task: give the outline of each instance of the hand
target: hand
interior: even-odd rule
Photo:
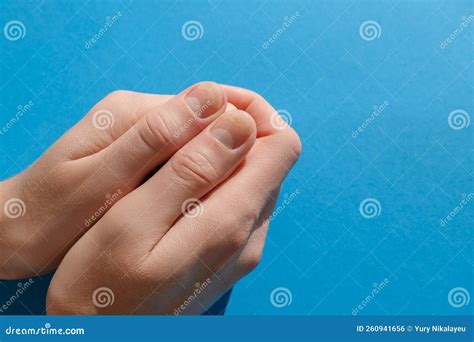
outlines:
[[[95,105],[82,121],[70,130],[28,169],[15,177],[1,183],[1,199],[2,209],[0,236],[0,279],[24,278],[34,275],[46,273],[56,268],[69,248],[109,210],[121,198],[141,184],[146,176],[170,158],[176,151],[224,112],[227,104],[226,96],[221,86],[208,82],[193,86],[174,97],[121,91],[112,93]]]
[[[55,275],[48,291],[47,314],[199,314],[209,307],[232,285],[255,267],[260,259],[267,232],[269,220],[281,183],[297,158],[301,148],[298,136],[289,126],[281,129],[272,126],[276,111],[260,96],[246,90],[225,86],[229,102],[242,110],[227,112],[182,148],[150,179],[120,200],[99,222],[80,239],[66,255]],[[185,206],[194,200],[194,207],[187,211]]]

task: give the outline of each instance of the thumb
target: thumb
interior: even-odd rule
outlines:
[[[115,141],[104,149],[97,153],[88,157],[95,167],[102,167],[106,165],[109,172],[104,173],[105,178],[110,173],[129,184],[134,185],[142,181],[144,177],[166,161],[177,151],[225,111],[227,104],[225,93],[220,85],[210,82],[204,82],[193,86],[173,97],[161,105],[148,111],[137,123]]]

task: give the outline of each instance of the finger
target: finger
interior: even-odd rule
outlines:
[[[269,204],[276,200],[277,192],[289,170],[296,160],[299,154],[300,145],[297,136],[286,131],[277,134],[258,139],[246,159],[245,165],[237,170],[230,177],[207,196],[202,204],[202,215],[195,217],[183,216],[159,243],[163,246],[179,240],[182,245],[182,249],[173,251],[167,250],[168,256],[161,254],[159,258],[167,257],[184,260],[193,250],[198,257],[199,263],[189,259],[193,263],[192,268],[196,275],[211,270],[215,272],[246,244],[252,230],[261,225],[261,220]],[[183,263],[183,269],[191,266]]]
[[[90,111],[76,124],[63,135],[47,152],[47,153],[61,160],[70,160],[93,154],[101,150],[109,145],[124,133],[138,121],[148,111],[161,105],[173,96],[169,95],[148,94],[122,90],[118,90],[110,93],[92,107]]]
[[[142,181],[144,177],[158,166],[170,158],[174,153],[195,136],[220,115],[224,112],[227,104],[225,94],[220,86],[214,83],[206,82],[197,85],[170,99],[159,107],[152,109],[141,118],[137,123],[110,145],[101,151],[89,157],[89,162],[99,167],[106,166],[104,177],[115,177],[133,186]]]
[[[183,213],[183,209],[195,199],[199,199],[230,175],[244,158],[254,144],[256,130],[254,121],[248,114],[242,111],[230,111],[221,116],[213,125],[204,131],[178,151],[158,172],[140,187],[127,196],[125,200],[112,209],[113,213],[120,212],[122,207],[129,212],[135,212],[138,217],[127,225],[127,229],[136,229],[136,235],[147,236],[153,247],[173,224]]]
[[[286,127],[285,121],[281,117],[279,113],[259,94],[247,89],[237,87],[228,85],[221,85],[226,93],[228,101],[236,107],[249,113],[253,118],[256,123],[257,129],[257,137],[262,137],[268,135],[274,134]]]
[[[237,109],[233,104],[229,103],[227,103],[226,111],[236,110]]]

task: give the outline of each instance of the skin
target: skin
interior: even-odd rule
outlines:
[[[29,267],[25,267],[12,256],[2,269],[3,274],[14,276],[28,274],[28,268],[40,273],[52,269],[60,263],[48,291],[47,314],[199,314],[209,307],[238,280],[255,268],[260,260],[268,228],[268,222],[282,182],[300,154],[301,145],[297,135],[290,127],[274,126],[276,111],[259,95],[244,89],[205,83],[206,88],[215,90],[218,96],[211,96],[216,113],[206,119],[193,120],[180,135],[175,134],[194,114],[182,101],[188,90],[173,98],[121,92],[103,100],[75,127],[43,156],[61,165],[73,163],[75,167],[52,167],[44,162],[43,166],[29,171],[29,178],[42,171],[38,178],[52,180],[50,197],[37,199],[32,195],[23,197],[28,199],[23,229],[29,229],[36,204],[54,201],[48,214],[53,216],[56,224],[44,224],[49,228],[41,231],[48,238],[48,250],[41,248],[31,252],[25,247],[21,260],[27,260]],[[111,112],[123,112],[123,119],[115,118],[114,126],[99,138],[90,125],[91,116],[99,109],[112,107]],[[83,228],[84,217],[104,204],[104,193],[115,193],[117,188],[123,189],[122,194],[90,227]],[[52,173],[60,168],[65,179],[72,171],[75,176],[64,180],[59,187],[57,177],[50,177],[46,170]],[[18,193],[20,185],[8,184],[6,194]],[[155,117],[153,129],[143,123],[146,116]],[[189,211],[182,206],[194,198],[197,205]],[[77,140],[85,136],[87,144],[78,147]],[[49,245],[55,246],[56,256],[51,257]],[[72,196],[70,192],[78,187],[86,187]],[[18,246],[6,237],[6,246]],[[14,183],[26,182],[20,174]],[[147,136],[139,127],[148,127]],[[81,195],[91,191],[97,196]],[[49,254],[38,258],[35,253]],[[66,231],[64,226],[77,228]]]
[[[20,174],[1,183],[1,204],[12,198],[20,198],[25,204],[24,216],[13,218],[7,216],[5,210],[1,210],[0,251],[0,278],[5,279],[17,279],[48,273],[56,269],[66,253],[78,239],[100,219],[110,206],[101,211],[93,220],[89,219],[106,203],[108,194],[114,198],[112,205],[141,184],[147,175],[166,161],[181,147],[225,111],[227,104],[226,94],[218,84],[208,82],[192,86],[175,97],[120,91],[111,93],[93,107],[85,117],[67,132],[29,168]],[[185,100],[186,96],[198,88],[207,93],[205,115],[214,112],[213,116],[196,118]],[[102,129],[99,118],[94,126],[94,116],[107,118],[108,114],[101,114],[106,109],[113,117],[114,125],[103,125],[107,129]],[[185,126],[189,119],[193,123],[175,138],[171,133]]]

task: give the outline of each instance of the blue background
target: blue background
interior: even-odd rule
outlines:
[[[1,177],[6,178],[21,171],[29,165],[108,92],[118,89],[160,93],[175,93],[197,81],[210,80],[251,88],[266,97],[276,108],[288,111],[303,143],[303,155],[283,186],[282,197],[298,189],[300,194],[272,223],[262,262],[259,267],[236,286],[228,310],[229,314],[307,315],[349,314],[372,292],[373,284],[388,279],[389,283],[359,314],[472,314],[473,302],[458,309],[448,305],[448,292],[455,287],[463,287],[473,294],[473,203],[469,203],[446,227],[438,222],[459,204],[463,195],[473,192],[473,124],[461,130],[452,130],[446,121],[451,110],[462,109],[473,116],[473,22],[444,49],[439,46],[461,23],[462,17],[474,14],[471,1],[186,1],[1,1],[0,21],[2,28],[9,20],[21,20],[26,28],[25,38],[12,42],[0,36],[0,113],[2,126],[15,115],[18,106],[33,101],[34,105],[0,140]],[[9,313],[41,312],[48,278],[44,277],[22,296]],[[282,308],[273,307],[269,299],[272,289],[283,286],[292,293],[292,304]],[[182,25],[189,20],[198,20],[204,28],[202,39],[186,41],[181,34]],[[362,200],[373,197],[381,203],[380,215],[372,219],[363,218],[358,209]],[[369,42],[359,36],[359,26],[368,19],[377,21],[381,29],[381,36]],[[355,139],[350,136],[371,114],[374,106],[388,100],[389,106]],[[118,10],[123,14],[120,18],[89,50],[84,45]],[[266,50],[262,46],[282,25],[285,16],[290,16],[297,11],[300,15]],[[0,289],[5,295],[15,292],[16,282],[0,282]]]

